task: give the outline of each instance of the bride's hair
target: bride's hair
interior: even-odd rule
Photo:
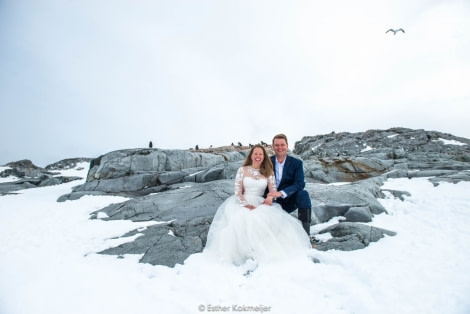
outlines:
[[[263,145],[257,144],[251,148],[251,149],[243,164],[243,166],[248,166],[252,165],[252,159],[251,159],[253,152],[255,148],[261,148],[263,152],[264,158],[262,163],[261,164],[260,169],[260,173],[267,178],[270,176],[274,175],[274,172],[272,163],[268,155],[266,150]]]

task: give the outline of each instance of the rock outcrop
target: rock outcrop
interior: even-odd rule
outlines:
[[[60,184],[82,179],[83,178],[72,176],[59,176],[60,172],[53,172],[53,170],[61,170],[75,167],[77,163],[87,161],[85,158],[76,158],[74,159],[70,159],[48,166],[44,169],[35,165],[29,160],[22,160],[14,162],[11,162],[5,165],[7,169],[0,172],[0,177],[15,177],[18,179],[11,182],[0,183],[0,195],[12,194],[19,190]]]
[[[348,251],[366,248],[371,242],[376,242],[385,236],[393,236],[397,234],[392,231],[366,225],[348,222],[342,222],[324,229],[319,232],[321,234],[330,233],[332,237],[329,241],[321,242],[316,245],[316,249],[323,251],[334,249]]]
[[[294,153],[298,155],[304,160],[306,180],[313,182],[349,182],[385,174],[389,177],[433,177],[432,182],[437,185],[440,181],[453,182],[468,181],[470,177],[470,140],[445,133],[435,131],[415,130],[404,128],[393,128],[386,130],[373,130],[357,133],[350,133],[346,132],[304,137],[299,141],[295,143]]]
[[[238,150],[219,151],[211,153],[181,150],[164,150],[156,148],[152,149],[132,149],[110,152],[91,161],[86,183],[74,188],[71,194],[62,197],[58,200],[76,199],[87,194],[97,195],[102,194],[109,194],[136,197],[164,191],[173,185],[184,182],[194,182],[201,183],[225,179],[233,179],[238,168],[246,156],[247,150],[238,151]]]

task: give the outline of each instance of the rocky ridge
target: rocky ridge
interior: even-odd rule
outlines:
[[[433,177],[432,182],[437,185],[441,181],[451,182],[468,181],[469,177],[468,167],[470,160],[470,140],[445,133],[435,131],[415,130],[404,128],[392,128],[385,130],[373,130],[357,133],[350,133],[346,132],[304,137],[295,144],[294,153],[304,160],[306,171],[306,178],[311,182],[351,182],[386,173],[388,177]]]
[[[74,158],[72,159],[68,159],[49,165],[45,168],[42,168],[35,165],[29,160],[22,160],[14,162],[11,162],[5,165],[6,169],[0,172],[0,177],[6,178],[10,176],[18,178],[16,181],[10,182],[0,183],[0,195],[12,194],[16,191],[31,188],[48,186],[60,184],[82,179],[81,177],[69,176],[61,176],[59,171],[76,167],[77,163],[82,162],[88,162],[92,159],[82,158]]]

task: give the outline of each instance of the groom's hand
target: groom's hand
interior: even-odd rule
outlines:
[[[262,204],[265,204],[271,206],[273,202],[273,198],[274,200],[273,196],[268,194],[268,195],[265,200],[264,200]]]
[[[268,193],[268,196],[272,196],[274,200],[277,198],[281,197],[284,195],[280,192],[278,191],[276,192],[272,192]]]

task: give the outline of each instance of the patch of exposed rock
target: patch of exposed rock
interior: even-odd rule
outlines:
[[[72,169],[81,170],[81,168],[77,168],[78,163],[88,163],[93,159],[91,158],[87,158],[81,157],[79,158],[73,158],[65,159],[55,163],[46,166],[45,169],[48,170],[63,170]]]
[[[347,222],[342,222],[324,229],[319,232],[320,234],[329,233],[331,234],[332,238],[324,242],[321,242],[316,245],[316,249],[319,250],[324,251],[333,249],[347,251],[362,249],[368,246],[372,242],[376,242],[385,236],[393,236],[397,234],[392,231],[363,224]]]
[[[17,179],[15,181],[0,183],[0,195],[13,194],[17,191],[25,189],[55,185],[82,179],[83,178],[72,176],[60,176],[58,172],[49,171],[60,169],[51,167],[45,169],[35,165],[29,160],[19,160],[21,161],[11,162],[5,165],[8,168],[0,172],[0,177],[6,178],[11,176]]]

